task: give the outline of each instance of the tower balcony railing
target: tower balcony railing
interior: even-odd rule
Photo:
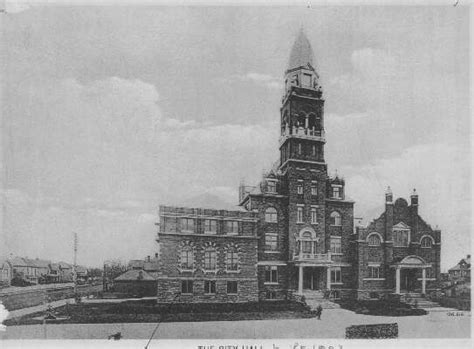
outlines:
[[[292,137],[296,137],[305,139],[316,140],[325,142],[325,131],[313,128],[299,127],[297,126],[289,127],[288,126],[283,129],[280,139],[280,145],[288,138]]]
[[[324,254],[318,253],[299,253],[294,255],[293,257],[293,261],[298,262],[320,263],[324,264],[332,262],[331,261],[331,253],[329,252]]]

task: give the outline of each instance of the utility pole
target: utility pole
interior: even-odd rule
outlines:
[[[73,273],[74,291],[74,297],[78,296],[77,295],[77,246],[78,242],[77,233],[74,232],[74,256]]]

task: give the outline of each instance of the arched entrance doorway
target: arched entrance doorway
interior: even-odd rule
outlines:
[[[395,268],[395,276],[396,282],[395,293],[405,293],[412,292],[416,291],[421,288],[421,293],[426,293],[426,268],[430,268],[431,264],[426,263],[422,258],[418,256],[412,255],[404,258],[400,261],[393,264],[392,263],[392,267]],[[418,279],[421,270],[421,285],[419,284]]]

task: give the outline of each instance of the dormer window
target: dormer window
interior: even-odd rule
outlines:
[[[272,180],[268,180],[267,183],[267,191],[270,193],[276,193],[276,182]]]
[[[341,199],[341,187],[339,186],[332,186],[332,198],[339,199]]]

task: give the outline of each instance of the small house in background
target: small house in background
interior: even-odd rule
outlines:
[[[458,283],[469,282],[470,282],[470,276],[471,256],[467,254],[466,258],[461,259],[457,265],[452,268],[448,270],[449,278],[450,281]]]
[[[72,282],[73,280],[73,274],[72,265],[69,264],[65,262],[60,262],[58,263],[59,267],[59,282]]]
[[[80,283],[85,283],[88,279],[88,271],[86,267],[78,265],[76,268],[77,282]]]
[[[13,271],[12,266],[8,260],[6,258],[0,257],[0,288],[3,287],[7,287],[11,285],[11,281],[13,276]]]
[[[48,283],[56,283],[60,282],[60,268],[59,263],[52,263],[48,266],[50,267],[50,272],[48,276]]]
[[[114,279],[114,291],[128,296],[135,297],[149,297],[156,296],[157,292],[157,281],[155,277],[149,273],[144,270],[132,269],[127,271],[123,274],[119,276]]]

